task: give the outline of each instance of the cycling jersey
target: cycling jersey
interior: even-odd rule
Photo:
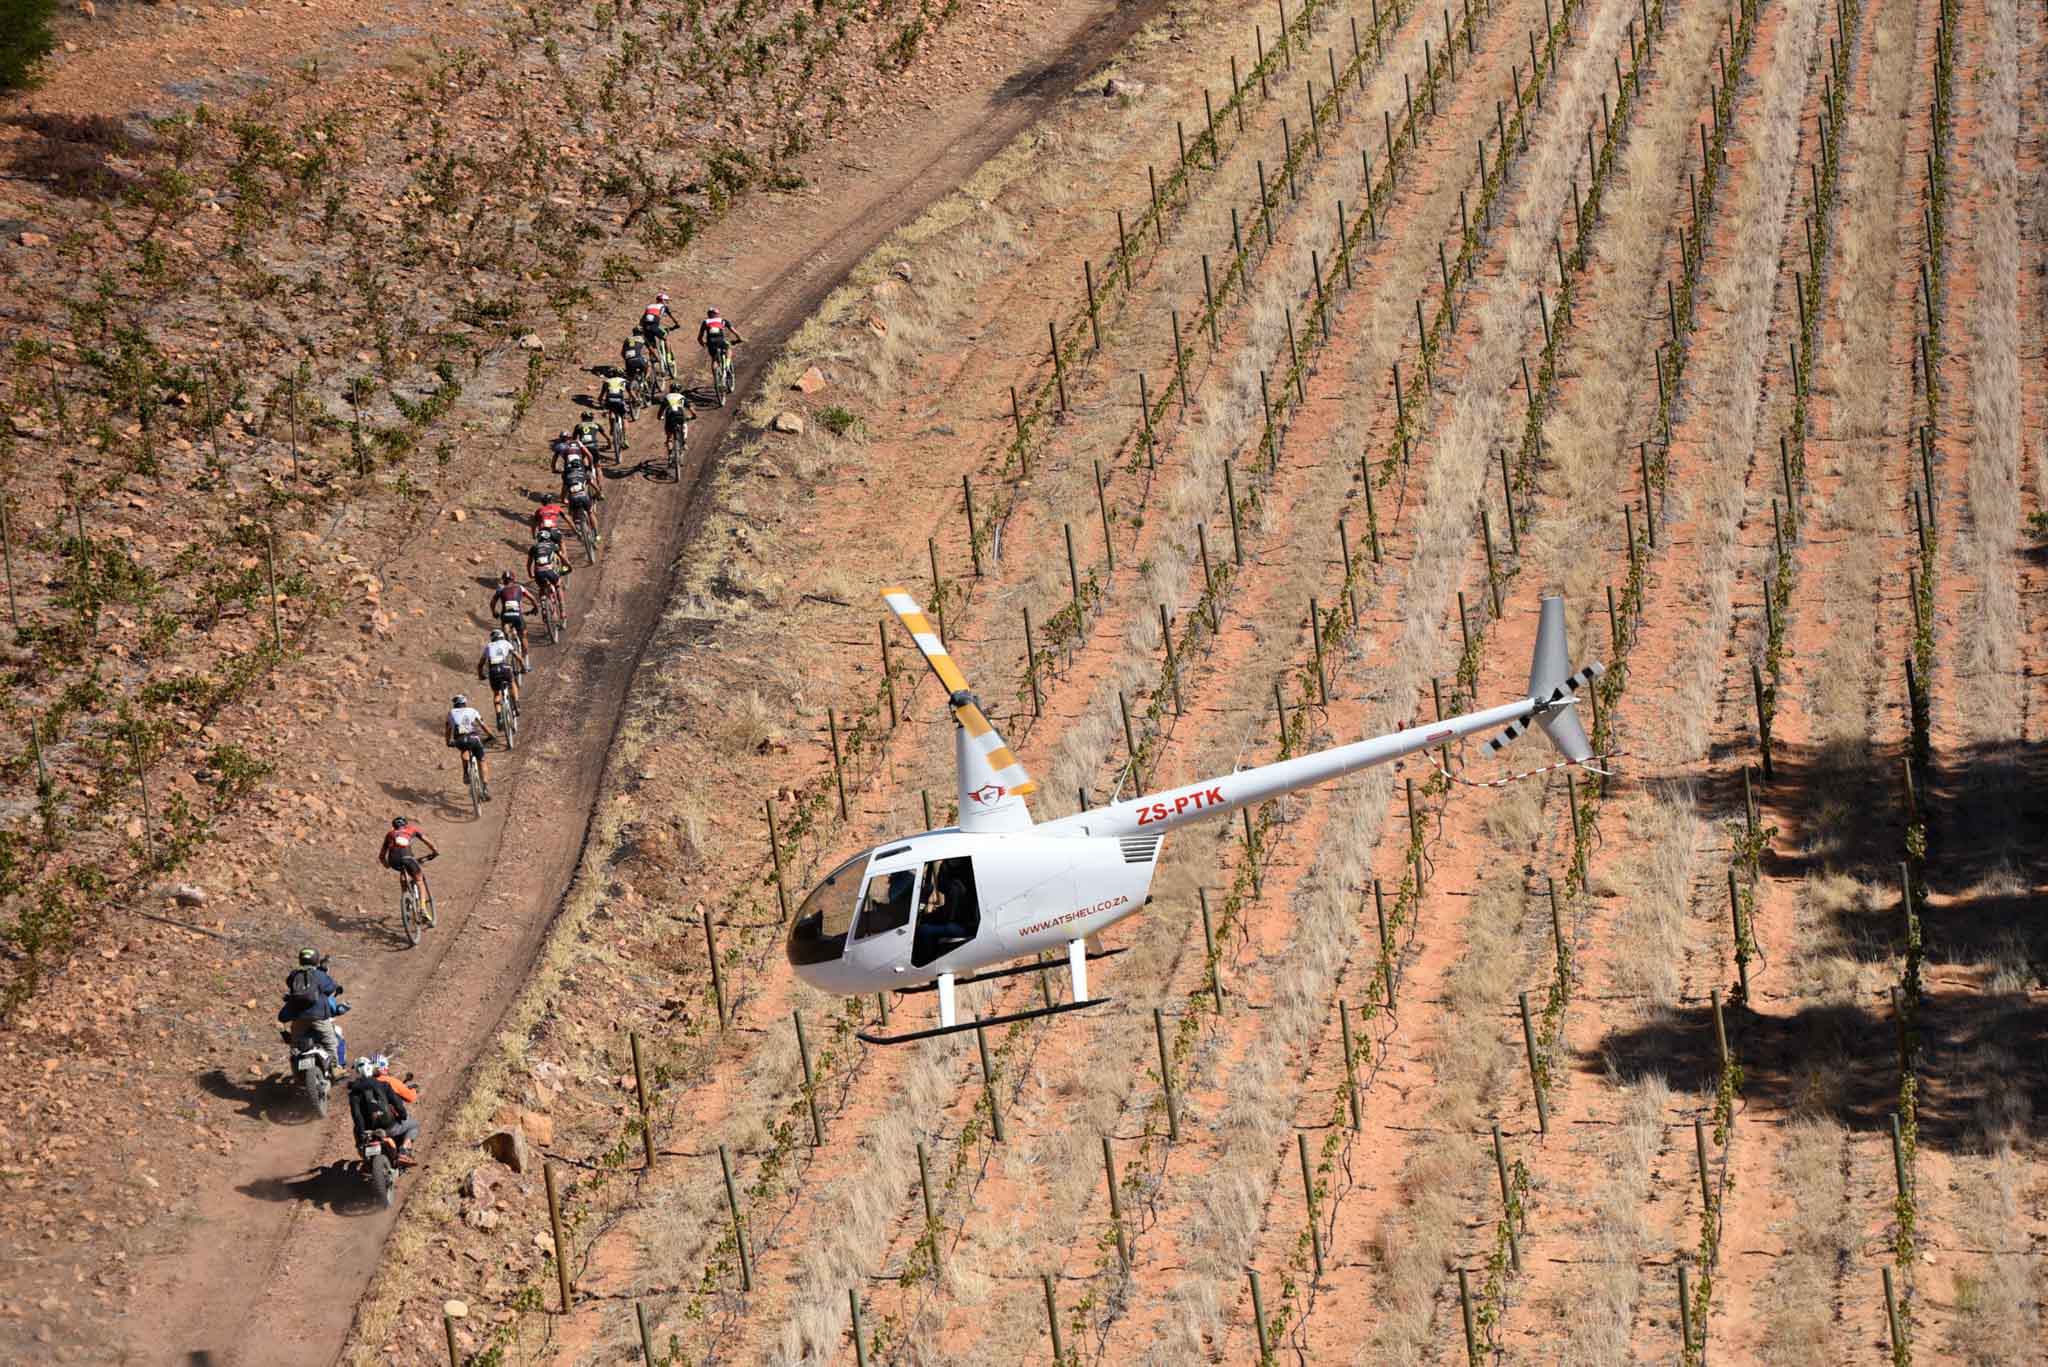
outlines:
[[[480,712],[472,706],[450,708],[447,719],[448,725],[457,737],[464,737],[472,735],[482,726],[482,717]]]
[[[700,325],[699,343],[715,350],[722,350],[728,347],[730,343],[738,335],[731,329],[729,321],[723,318],[706,318]]]
[[[602,383],[602,396],[607,406],[619,405],[623,406],[626,401],[628,390],[627,382],[624,376],[606,376]]]
[[[507,621],[517,621],[523,617],[523,603],[531,595],[521,586],[514,585],[507,587],[501,587],[494,594],[492,600],[492,608],[495,615]]]
[[[629,373],[637,373],[645,370],[647,363],[646,353],[635,341],[622,349],[622,360]]]
[[[690,407],[687,399],[682,394],[668,394],[662,398],[662,408],[664,423],[671,427],[686,423],[690,414]]]
[[[542,504],[536,511],[534,517],[536,528],[542,530],[558,528],[567,515],[566,510],[561,504],[554,502]]]
[[[594,454],[599,444],[605,440],[605,434],[602,428],[594,423],[579,424],[573,435],[587,453]]]
[[[419,870],[419,862],[410,849],[412,840],[423,833],[416,824],[407,824],[386,832],[380,854],[380,861],[388,867],[396,869],[402,868],[417,874]]]
[[[484,661],[490,669],[510,669],[512,658],[517,649],[509,641],[495,640],[486,642],[482,653]]]

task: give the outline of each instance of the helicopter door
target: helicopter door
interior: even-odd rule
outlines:
[[[921,968],[974,941],[980,930],[979,900],[970,857],[958,857],[928,862],[923,867],[917,923],[913,939],[912,964]]]
[[[867,969],[902,968],[910,953],[910,924],[914,908],[918,866],[913,863],[897,870],[871,872],[864,889],[854,923],[848,955]]]

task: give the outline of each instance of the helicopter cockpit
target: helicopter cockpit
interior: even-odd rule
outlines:
[[[789,960],[812,985],[831,991],[847,990],[833,967],[842,963],[865,976],[878,970],[908,975],[928,968],[975,939],[981,928],[981,908],[968,839],[952,833],[936,833],[915,840],[877,847],[846,860],[823,879],[800,905],[786,945]]]

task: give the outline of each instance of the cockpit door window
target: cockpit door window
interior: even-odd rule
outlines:
[[[889,931],[904,929],[911,919],[916,878],[916,868],[907,868],[888,873],[881,873],[869,878],[856,924],[854,938],[858,942]]]
[[[929,862],[924,866],[918,924],[913,946],[912,963],[922,967],[974,940],[979,930],[979,907],[971,859],[965,856]]]

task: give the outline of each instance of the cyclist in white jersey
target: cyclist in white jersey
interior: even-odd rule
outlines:
[[[445,742],[449,747],[469,753],[476,761],[484,800],[490,799],[485,760],[485,744],[495,738],[485,724],[481,713],[470,704],[466,696],[458,694],[453,697],[446,717]]]
[[[506,638],[506,632],[494,628],[478,659],[477,672],[478,680],[487,680],[494,694],[509,691],[512,709],[515,713],[519,708],[518,674],[528,666],[524,654]]]

